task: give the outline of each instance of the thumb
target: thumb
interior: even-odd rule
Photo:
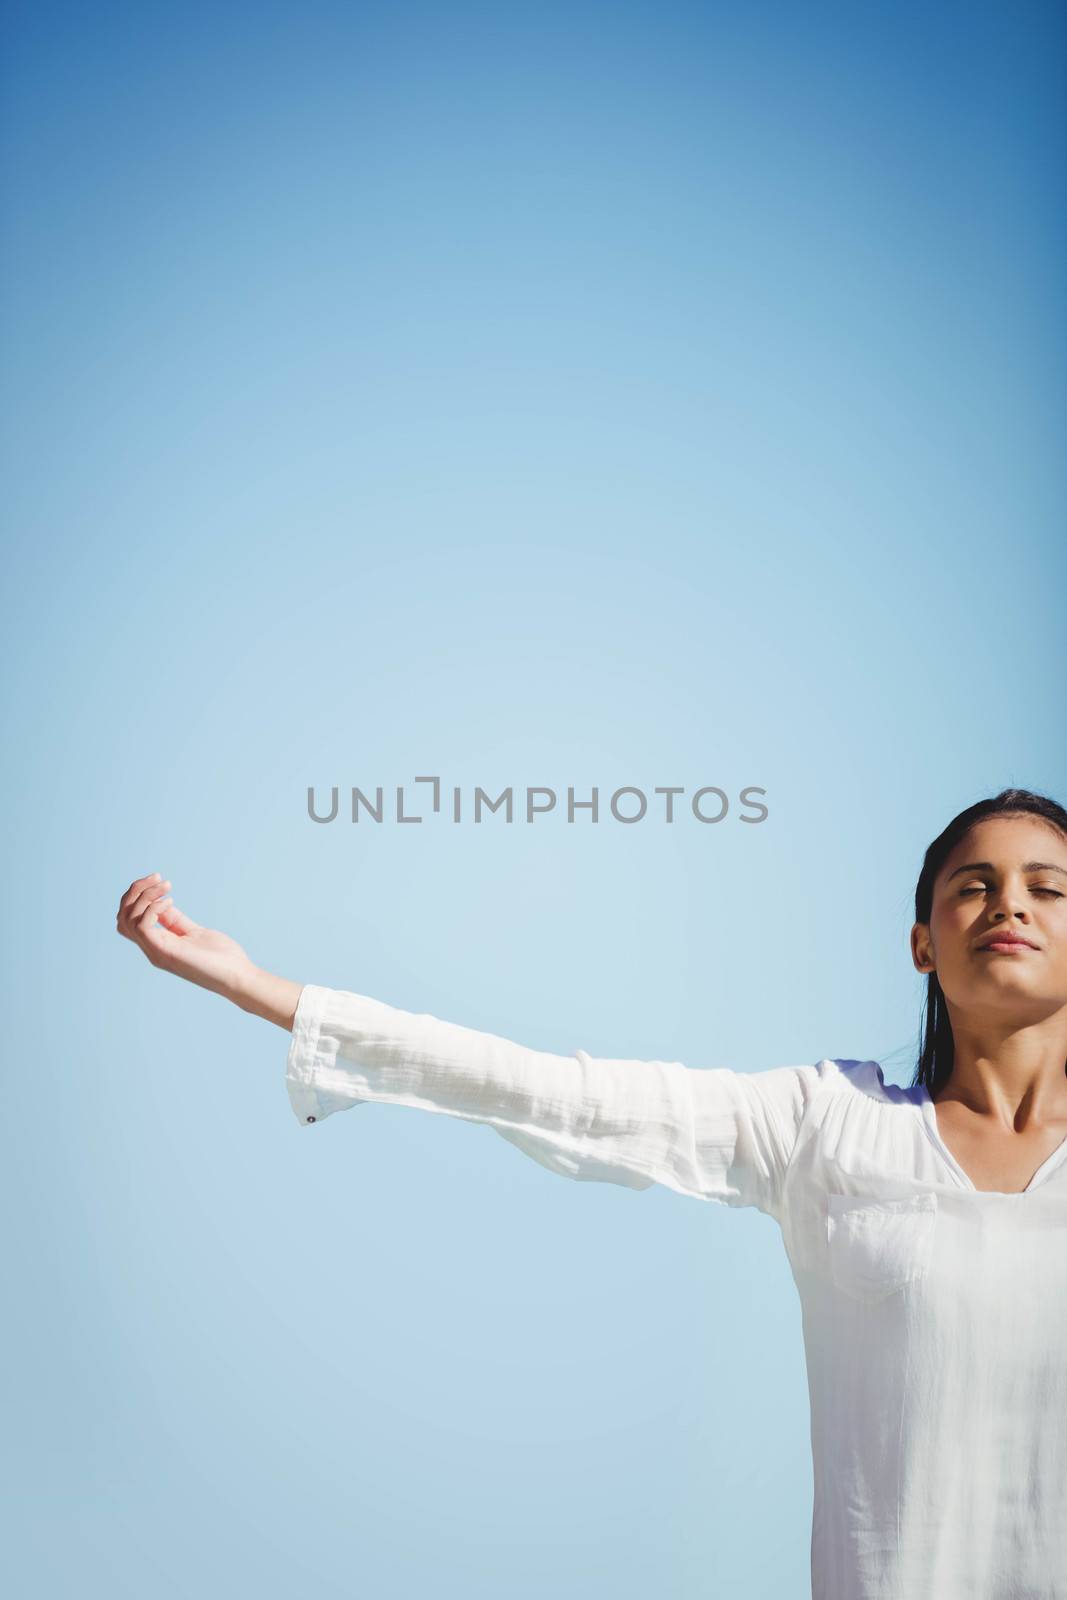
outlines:
[[[199,930],[200,925],[173,904],[163,904],[157,911],[158,918],[164,929],[178,936],[184,936]]]

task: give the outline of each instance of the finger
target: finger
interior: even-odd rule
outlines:
[[[178,935],[187,935],[197,930],[201,926],[170,902],[172,897],[167,896],[165,901],[160,903],[158,913],[160,922],[169,930]]]
[[[152,961],[173,951],[179,946],[179,935],[167,928],[163,919],[166,915],[169,897],[162,897],[158,900],[147,903],[133,922],[132,938]]]
[[[164,894],[169,885],[167,881],[159,881],[159,874],[153,874],[150,880],[138,880],[143,885],[135,896],[130,898],[136,885],[132,886],[120,906],[116,921],[118,931],[128,937],[136,938],[136,922],[138,917],[148,903]]]
[[[128,922],[135,939],[141,939],[146,930],[154,926],[160,905],[166,898],[160,886],[160,892],[144,900],[142,905],[140,901],[128,917]]]
[[[140,925],[141,930],[136,941],[143,949],[150,960],[170,953],[179,943],[178,937],[160,924],[154,921],[154,912],[149,911]]]
[[[143,893],[132,909],[131,915],[136,920],[140,920],[147,914],[155,914],[161,904],[170,899],[168,882],[164,881]]]
[[[117,917],[121,921],[130,914],[145,892],[161,886],[162,881],[160,873],[153,873],[134,882],[121,898]]]
[[[141,916],[146,908],[164,896],[171,887],[169,880],[162,880],[148,884],[130,905],[128,915],[132,918],[137,918]]]
[[[134,880],[121,897],[120,906],[125,908],[132,904],[145,888],[161,881],[161,873],[155,872]]]

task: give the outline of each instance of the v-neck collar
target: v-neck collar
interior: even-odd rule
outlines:
[[[1023,1191],[1003,1191],[979,1189],[968,1175],[943,1139],[937,1122],[935,1105],[925,1084],[919,1084],[919,1104],[925,1128],[940,1153],[962,1185],[972,1193],[994,1195],[998,1197],[1019,1199],[1030,1193],[1042,1183],[1052,1170],[1067,1154],[1067,1134],[1035,1171]]]

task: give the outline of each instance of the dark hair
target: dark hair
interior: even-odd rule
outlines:
[[[1054,826],[1067,838],[1067,810],[1053,799],[1023,789],[1009,788],[992,797],[977,802],[957,815],[927,848],[915,892],[915,921],[928,924],[931,917],[934,882],[941,868],[953,850],[976,824],[991,817],[1030,814]],[[913,1086],[925,1084],[932,1097],[948,1081],[954,1062],[954,1041],[946,1003],[936,972],[927,974],[927,992],[924,1006],[922,1041]]]

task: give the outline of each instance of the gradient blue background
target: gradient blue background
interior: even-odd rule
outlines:
[[[910,1080],[923,988],[906,951],[914,883],[925,845],[961,807],[1012,782],[1064,796],[1065,30],[1062,4],[588,4],[9,5],[4,22],[3,444],[6,604],[7,1073],[4,1565],[21,1596],[223,1597],[802,1597],[808,1593],[811,1468],[799,1305],[777,1229],[762,1214],[559,1178],[475,1124],[375,1106],[302,1128],[284,1093],[285,1033],[154,970],[113,926],[130,879],[159,869],[191,916],[232,933],[263,966],[551,1048],[757,1069],[832,1055],[880,1058],[890,1079]],[[429,772],[465,789],[642,785],[765,787],[768,822],[520,823],[314,826],[306,786],[396,787]]]

